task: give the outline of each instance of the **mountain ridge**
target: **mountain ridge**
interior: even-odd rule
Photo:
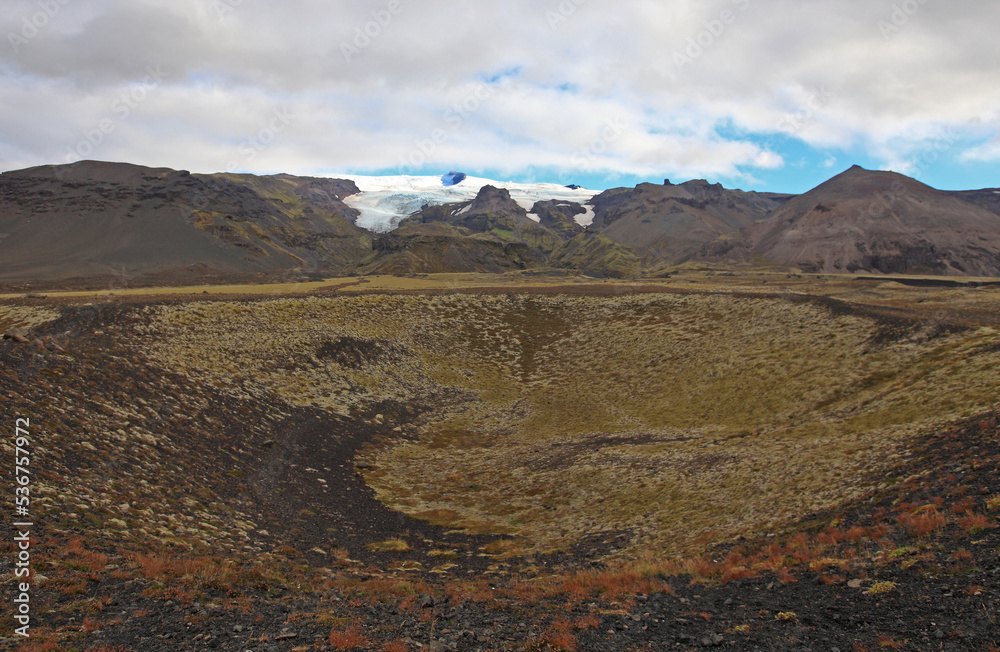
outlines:
[[[902,273],[1000,277],[1000,190],[941,191],[898,173],[866,170],[856,165],[802,195],[735,190],[701,180],[610,189],[575,199],[574,191],[545,200],[514,199],[508,189],[485,183],[467,200],[424,206],[386,233],[375,233],[356,225],[360,212],[348,204],[365,195],[355,180],[288,175],[207,174],[118,163],[85,161],[63,166],[41,166],[0,174],[0,283],[80,281],[98,283],[118,275],[133,283],[290,279],[366,273],[495,272],[549,267],[615,277],[661,274],[674,265],[694,261],[744,265],[759,262],[822,273]]]

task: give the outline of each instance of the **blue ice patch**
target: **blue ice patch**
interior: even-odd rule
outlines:
[[[441,177],[442,185],[449,186],[453,186],[458,184],[466,178],[466,174],[462,172],[451,171]]]

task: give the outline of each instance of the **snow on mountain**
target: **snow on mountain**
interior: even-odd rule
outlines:
[[[572,189],[553,183],[526,183],[504,182],[470,176],[454,186],[445,186],[439,176],[411,176],[405,175],[389,176],[332,175],[331,177],[347,179],[355,182],[361,192],[344,199],[345,203],[362,213],[356,221],[356,225],[374,232],[387,232],[396,228],[401,220],[418,211],[425,205],[438,205],[470,201],[475,198],[483,186],[488,185],[509,190],[512,199],[529,212],[536,201],[559,200],[584,204],[588,212],[577,216],[576,221],[583,226],[589,226],[594,216],[592,207],[585,204],[599,192],[582,188]],[[538,216],[529,213],[528,217],[538,222]]]

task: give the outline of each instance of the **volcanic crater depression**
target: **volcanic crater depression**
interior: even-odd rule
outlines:
[[[227,391],[241,385],[272,391],[293,404],[320,407],[342,414],[372,413],[380,405],[407,405],[413,417],[392,425],[394,437],[371,443],[358,457],[366,481],[386,505],[422,520],[473,533],[510,535],[490,551],[514,555],[573,549],[581,541],[614,543],[619,556],[691,550],[710,541],[763,532],[875,488],[872,472],[898,458],[911,436],[993,405],[1000,380],[1000,333],[987,325],[956,327],[916,317],[891,317],[805,297],[675,292],[628,292],[616,287],[599,292],[502,290],[463,293],[385,294],[149,305],[133,339],[156,363]]]

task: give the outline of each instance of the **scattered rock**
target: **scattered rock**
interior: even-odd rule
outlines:
[[[441,641],[434,641],[428,645],[426,649],[430,652],[449,652],[452,650],[457,650],[457,645],[453,643],[449,644]]]
[[[56,342],[50,337],[46,335],[42,340],[44,346],[47,350],[60,353],[65,352],[65,349]]]
[[[15,342],[25,344],[31,341],[27,338],[22,330],[18,328],[12,328],[4,333],[3,339],[7,339],[12,340]]]

